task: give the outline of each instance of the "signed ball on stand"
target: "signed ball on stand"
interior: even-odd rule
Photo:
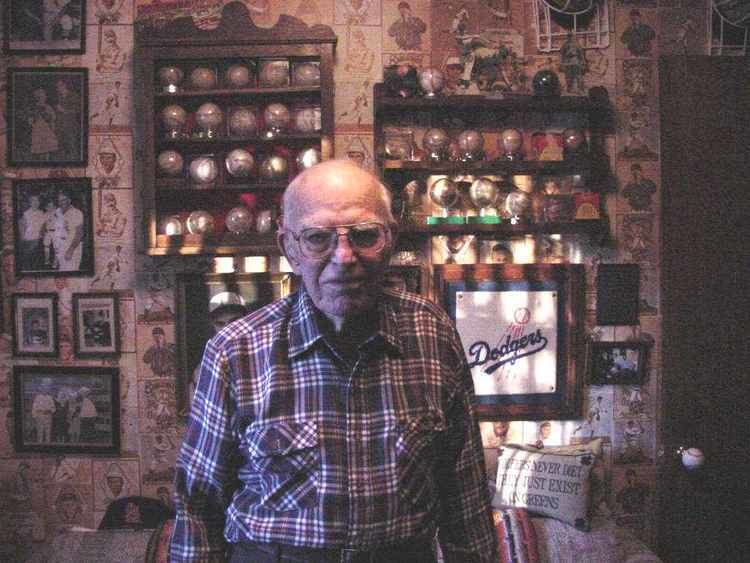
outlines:
[[[250,85],[252,78],[252,74],[250,70],[246,65],[240,64],[234,64],[227,68],[225,74],[225,78],[228,85],[235,88],[240,88]]]
[[[170,216],[166,217],[161,221],[160,228],[161,233],[168,236],[181,235],[183,234],[183,224],[179,216],[175,215]]]
[[[287,178],[288,168],[287,160],[283,157],[278,155],[272,155],[265,158],[262,162],[260,168],[260,174],[263,179],[271,181],[278,181]]]
[[[321,153],[317,148],[311,147],[300,150],[295,159],[298,170],[303,170],[309,168],[322,161]]]
[[[204,210],[197,210],[189,214],[186,223],[187,229],[190,234],[209,234],[213,232],[214,228],[214,219],[211,214]]]
[[[482,152],[484,145],[484,138],[482,134],[475,130],[464,130],[457,136],[457,142],[461,155],[476,157]]]
[[[197,89],[210,89],[215,87],[217,83],[217,79],[215,71],[213,69],[206,67],[197,67],[190,73],[190,82],[191,86]]]
[[[157,156],[157,164],[159,169],[164,175],[171,176],[179,175],[183,171],[184,160],[181,154],[174,150],[164,150]]]
[[[190,162],[189,169],[190,178],[195,182],[201,184],[207,184],[212,182],[218,177],[218,167],[214,158],[207,156],[202,156],[194,159]]]
[[[311,62],[305,62],[307,63],[302,63],[295,66],[293,72],[293,80],[296,85],[305,86],[314,86],[320,84],[320,69],[319,65]]]
[[[291,114],[289,108],[283,103],[274,102],[270,104],[264,109],[263,116],[267,128],[279,129],[283,130],[289,125],[291,118]]]
[[[223,111],[221,109],[218,105],[212,102],[207,102],[198,107],[195,115],[196,123],[205,130],[215,130],[222,124],[224,117]]]
[[[237,148],[239,149],[234,149],[228,153],[225,159],[226,168],[230,175],[237,177],[245,177],[250,176],[254,165],[254,159],[251,153],[245,149]]]
[[[444,209],[449,209],[455,206],[459,199],[459,194],[457,186],[453,181],[446,177],[442,177],[433,182],[429,188],[429,195],[431,199],[435,204]]]
[[[494,205],[498,194],[498,188],[496,182],[484,177],[476,179],[470,186],[469,191],[469,196],[472,202],[478,209],[483,210]]]
[[[514,128],[507,128],[501,132],[499,144],[504,156],[509,159],[516,159],[520,154],[523,141],[522,133],[518,130]]]
[[[229,231],[236,234],[241,234],[248,233],[252,228],[254,222],[252,213],[246,206],[238,206],[233,208],[227,213],[225,221],[226,226]]]
[[[159,69],[158,74],[159,79],[164,91],[171,93],[177,93],[179,85],[182,81],[184,77],[184,72],[179,67],[173,66],[166,66]]]
[[[249,137],[255,135],[257,132],[258,125],[256,116],[252,108],[246,107],[238,107],[231,111],[228,121],[230,135],[238,137]]]
[[[425,133],[422,142],[424,149],[431,153],[440,153],[447,150],[450,140],[449,136],[444,129],[438,128],[430,128]]]
[[[171,104],[163,108],[161,115],[162,121],[165,127],[171,131],[181,131],[183,128],[187,120],[187,113],[183,107],[175,104]]]

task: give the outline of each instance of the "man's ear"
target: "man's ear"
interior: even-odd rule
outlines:
[[[292,268],[295,274],[297,274],[298,261],[293,248],[287,248],[287,240],[286,236],[288,234],[280,227],[276,235],[276,239],[277,245],[282,255],[285,257]]]

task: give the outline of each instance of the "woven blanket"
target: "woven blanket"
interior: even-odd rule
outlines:
[[[526,510],[521,508],[508,508],[504,509],[493,509],[493,518],[499,546],[499,563],[538,563],[539,559],[536,533]]]

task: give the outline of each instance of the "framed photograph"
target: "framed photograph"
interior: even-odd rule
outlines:
[[[13,180],[13,217],[15,241],[15,272],[17,276],[91,276],[94,270],[93,215],[91,181],[89,177],[21,180]]]
[[[13,371],[15,448],[17,452],[118,454],[120,442],[119,415],[119,372],[116,368],[102,367],[18,366],[14,366]]]
[[[597,342],[590,342],[590,383],[594,385],[611,384],[643,384],[645,380],[648,346],[645,342]]]
[[[206,342],[219,330],[231,322],[275,300],[289,295],[298,285],[296,277],[290,273],[251,273],[217,274],[190,273],[177,275],[177,342],[179,365],[176,389],[178,412],[183,416],[187,416],[195,387],[197,374]]]
[[[62,166],[86,166],[88,161],[88,70],[84,68],[60,68],[39,67],[35,68],[9,68],[7,92],[7,159],[9,165],[19,167]]]
[[[74,350],[77,357],[114,357],[120,352],[118,297],[116,293],[74,293],[72,297],[74,326]]]
[[[426,269],[419,265],[390,265],[386,271],[384,278],[384,283],[385,287],[401,290],[428,296],[428,275]]]
[[[493,420],[574,418],[581,415],[585,344],[583,340],[584,289],[584,270],[582,265],[542,264],[486,264],[464,265],[449,264],[434,266],[435,294],[456,324],[472,374],[480,417]]]
[[[16,293],[12,295],[13,317],[13,347],[14,355],[18,357],[57,357],[59,350],[59,339],[57,322],[58,302],[58,296],[54,293],[47,293],[25,294]]]
[[[3,36],[4,40],[3,49],[5,53],[18,55],[29,54],[81,54],[85,53],[86,7],[86,0],[49,1],[37,0],[6,0],[5,5]]]

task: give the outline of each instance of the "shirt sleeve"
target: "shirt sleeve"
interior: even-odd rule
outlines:
[[[232,423],[235,403],[231,390],[229,361],[225,352],[212,340],[206,345],[187,429],[181,449],[177,457],[174,494],[176,517],[170,547],[170,563],[223,561],[225,557],[225,541],[223,535],[226,511],[236,484],[236,446],[232,430]]]
[[[473,405],[474,401],[473,382],[458,335],[453,328],[451,336],[451,352],[455,358],[453,362],[457,371],[457,383],[448,411],[448,426],[446,440],[438,469],[438,480],[442,502],[438,537],[444,557],[445,563],[493,563],[497,562],[496,543],[481,439]]]

